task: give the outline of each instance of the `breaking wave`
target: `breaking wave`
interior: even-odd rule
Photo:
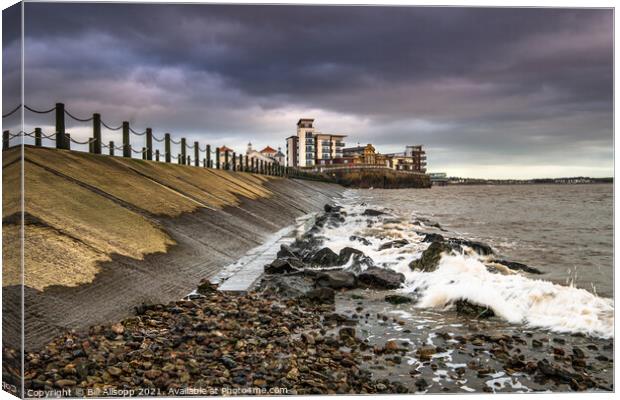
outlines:
[[[414,307],[429,308],[449,308],[458,300],[465,300],[492,309],[497,316],[511,323],[563,333],[580,333],[603,338],[614,338],[614,308],[612,299],[600,297],[586,290],[570,286],[566,286],[507,270],[502,273],[489,271],[483,257],[473,253],[454,255],[443,254],[436,270],[429,272],[412,271],[409,265],[411,261],[420,257],[429,244],[422,241],[424,235],[421,231],[431,227],[413,216],[400,216],[388,209],[388,214],[372,217],[362,216],[363,211],[371,206],[359,203],[359,199],[349,195],[342,204],[348,215],[343,223],[337,226],[327,226],[318,234],[325,239],[324,245],[336,252],[345,247],[355,247],[374,260],[375,265],[404,273],[406,280],[401,292],[415,293],[418,301]],[[380,249],[384,245],[397,239],[404,239],[408,242],[405,246]]]

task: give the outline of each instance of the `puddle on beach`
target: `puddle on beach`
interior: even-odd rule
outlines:
[[[395,305],[386,302],[384,297],[397,291],[358,290],[339,293],[336,298],[336,312],[358,321],[356,325],[357,334],[372,347],[383,348],[388,341],[395,340],[405,351],[369,358],[364,366],[372,372],[375,379],[386,378],[400,382],[414,392],[434,393],[449,392],[492,392],[571,391],[570,383],[558,384],[551,381],[535,382],[535,378],[523,372],[506,372],[507,361],[513,357],[521,357],[524,363],[536,362],[545,358],[557,363],[568,362],[575,348],[581,349],[586,353],[587,371],[590,376],[601,382],[613,382],[613,341],[578,335],[561,334],[509,324],[496,317],[486,320],[478,320],[456,314],[454,310],[441,311],[416,308],[412,303]],[[421,360],[418,351],[422,347],[435,348],[430,360]],[[502,344],[494,339],[503,335],[509,338]],[[489,341],[477,336],[479,333],[488,336]]]

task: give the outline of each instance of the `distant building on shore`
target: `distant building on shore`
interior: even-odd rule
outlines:
[[[405,151],[401,153],[382,154],[377,153],[372,143],[365,146],[360,146],[347,148],[343,149],[343,164],[350,164],[381,165],[392,169],[401,171],[426,172],[426,155],[421,145],[415,145],[406,146]]]
[[[267,146],[263,149],[259,151],[253,150],[251,142],[247,145],[246,155],[251,159],[256,158],[256,159],[271,163],[271,162],[275,162],[280,165],[284,165],[285,161],[285,155],[282,153],[280,148],[276,150],[269,146]]]
[[[343,155],[344,141],[345,135],[328,134],[317,131],[314,125],[314,119],[307,118],[303,118],[298,121],[296,134],[287,138],[286,161],[288,166],[297,167],[311,167],[315,165],[323,165],[337,163],[337,160],[342,159]]]

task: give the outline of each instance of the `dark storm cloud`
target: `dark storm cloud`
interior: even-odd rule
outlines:
[[[458,173],[453,161],[469,165],[499,162],[535,165],[573,165],[578,154],[586,173],[594,173],[593,165],[610,175],[612,154],[604,151],[612,143],[612,14],[610,10],[498,9],[357,7],[75,4],[26,4],[26,95],[31,102],[44,105],[61,99],[82,113],[98,111],[117,119],[132,119],[158,128],[221,141],[239,146],[249,139],[259,143],[283,146],[283,138],[291,134],[298,116],[315,116],[320,129],[349,133],[351,142],[374,142],[384,151],[395,151],[412,142],[428,145],[430,169]]]

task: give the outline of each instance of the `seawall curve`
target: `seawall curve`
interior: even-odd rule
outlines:
[[[293,223],[297,217],[317,210],[340,195],[344,189],[338,185],[137,160],[52,149],[26,147],[23,163],[25,182],[24,216],[25,224],[24,282],[25,350],[34,350],[65,329],[78,329],[119,319],[132,313],[134,307],[143,302],[166,302],[180,298],[195,287],[201,279],[208,278],[280,229]],[[15,193],[3,193],[3,241],[5,245],[3,278],[4,338],[5,344],[17,346],[20,325],[15,312],[21,295],[19,263],[9,245],[18,243],[19,209]],[[14,149],[3,153],[3,182],[12,182],[18,175],[21,162]]]

